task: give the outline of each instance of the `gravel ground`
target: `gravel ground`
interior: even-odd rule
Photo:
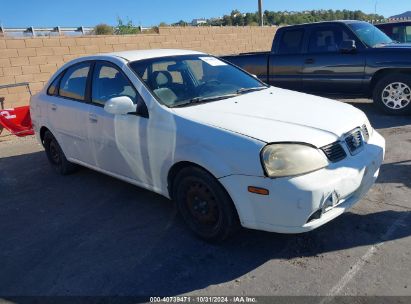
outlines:
[[[236,236],[219,246],[209,245],[193,237],[183,225],[170,201],[158,195],[87,169],[82,169],[74,175],[63,177],[54,173],[48,164],[42,147],[32,138],[0,140],[0,297],[30,295],[39,296],[68,295],[84,296],[127,295],[265,295],[411,295],[411,117],[393,117],[381,115],[366,101],[355,101],[354,105],[365,111],[376,129],[384,136],[387,142],[387,154],[378,181],[365,198],[349,212],[317,230],[301,235],[283,235],[242,229]]]

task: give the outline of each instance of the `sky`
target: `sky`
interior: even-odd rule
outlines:
[[[148,26],[156,25],[161,22],[172,23],[181,20],[190,21],[195,18],[203,18],[216,17],[228,14],[235,8],[243,12],[257,12],[257,0],[142,0],[24,0],[0,0],[0,24],[5,27],[27,27],[31,26],[38,27],[65,26],[93,26],[100,23],[105,23],[116,26],[118,17],[131,20],[136,25]],[[396,0],[394,6],[392,0],[269,0],[263,0],[263,10],[284,11],[282,10],[297,11],[316,9],[338,9],[361,10],[367,13],[374,13],[377,2],[377,13],[387,17],[411,10],[411,0]]]

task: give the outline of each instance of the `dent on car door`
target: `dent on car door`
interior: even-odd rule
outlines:
[[[48,114],[51,131],[52,131],[62,147],[67,158],[72,159],[79,160],[86,163],[89,161],[87,148],[86,119],[88,114],[89,106],[86,102],[86,93],[87,81],[90,70],[90,62],[85,62],[74,65],[68,68],[54,80],[48,90]]]
[[[91,101],[88,123],[88,133],[90,149],[92,151],[93,165],[108,172],[127,178],[132,179],[144,184],[148,184],[146,170],[145,166],[148,158],[147,151],[147,126],[148,120],[134,113],[130,113],[125,115],[115,115],[108,113],[104,110],[104,106],[107,101],[112,98],[122,96],[128,96],[135,104],[143,102],[140,96],[132,84],[119,68],[108,62],[97,62],[95,66],[92,80]]]
[[[356,95],[362,93],[364,87],[365,65],[365,56],[361,48],[361,43],[357,40],[353,34],[341,26],[326,26],[314,27],[309,34],[308,44],[304,60],[303,77],[302,81],[303,85],[303,90],[307,92],[331,94]],[[340,44],[346,40],[352,40],[356,41],[357,50],[350,53],[344,53],[340,51]]]
[[[303,57],[302,50],[304,42],[304,36],[305,30],[301,27],[296,29],[284,30],[279,33],[279,40],[274,47],[273,51],[269,56],[269,72],[268,70],[269,77],[268,82],[272,85],[288,89],[300,90],[302,88],[301,73],[303,66]]]

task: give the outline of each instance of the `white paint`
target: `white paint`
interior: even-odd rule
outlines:
[[[373,132],[364,113],[354,107],[327,99],[281,89],[271,88],[223,100],[181,108],[171,108],[161,105],[127,65],[128,61],[149,58],[203,53],[180,50],[144,50],[83,57],[68,63],[58,71],[56,75],[72,64],[88,60],[105,60],[117,65],[127,76],[142,97],[148,109],[149,118],[132,115],[115,115],[98,106],[47,95],[46,88],[31,98],[31,112],[37,136],[41,127],[47,127],[55,136],[69,160],[169,197],[167,177],[170,169],[174,164],[184,161],[194,163],[206,169],[219,179],[233,199],[242,224],[246,227],[276,232],[291,233],[308,231],[319,227],[347,210],[365,194],[375,181],[383,158],[385,141],[377,132]],[[347,156],[344,160],[308,174],[284,178],[271,179],[265,177],[259,154],[267,143],[285,142],[298,142],[308,144],[318,148],[344,138],[345,133],[366,123],[371,133],[369,141],[361,152],[353,156],[347,151]],[[344,202],[324,214],[320,219],[306,223],[309,216],[321,207],[327,194],[337,191]],[[246,189],[249,185],[270,189],[271,196],[261,196],[249,193]]]
[[[223,66],[227,65],[226,63],[214,57],[199,57],[199,59],[200,59],[208,64],[212,66]]]

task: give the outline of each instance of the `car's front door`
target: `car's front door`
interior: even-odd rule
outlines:
[[[57,77],[48,89],[47,95],[48,101],[48,116],[51,130],[61,146],[67,158],[77,160],[86,163],[90,163],[90,155],[87,142],[87,118],[90,106],[87,102],[87,95],[86,91],[88,76],[91,70],[91,62],[83,62],[70,67]]]
[[[139,104],[143,103],[142,99],[132,84],[122,71],[112,63],[104,61],[97,61],[95,65],[92,79],[91,100],[90,110],[88,116],[88,134],[90,149],[93,154],[93,165],[109,173],[134,180],[140,183],[147,184],[152,184],[147,179],[146,168],[144,167],[148,164],[147,145],[147,129],[148,119],[134,113],[130,113],[125,115],[115,115],[108,113],[104,110],[104,106],[107,101],[112,98],[122,96],[127,96],[132,99],[135,104]]]
[[[304,66],[302,76],[303,91],[312,93],[340,95],[358,95],[363,93],[364,86],[365,66],[365,56],[361,49],[362,45],[354,36],[350,31],[341,25],[325,25],[313,27],[310,33],[305,56],[304,57]],[[357,50],[351,53],[341,53],[340,46],[343,40],[355,40],[357,45]]]

